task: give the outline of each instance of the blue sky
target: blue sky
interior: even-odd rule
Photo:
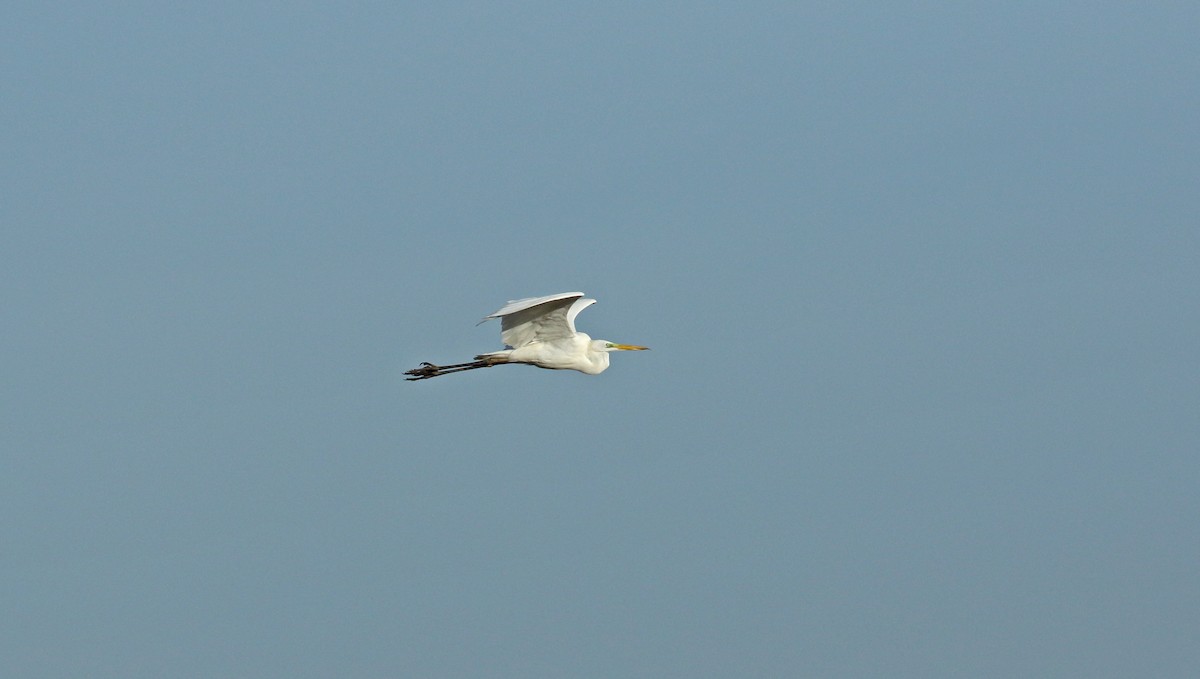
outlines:
[[[4,615],[0,662],[6,676],[219,677],[1189,676],[1200,661],[1200,460],[1200,191],[1200,56],[1193,3],[976,3],[434,3],[19,4],[0,10],[3,328],[0,502]],[[599,299],[577,322],[586,333],[654,350],[617,356],[601,377],[509,366],[409,384],[401,373],[421,361],[454,362],[500,347],[497,324],[473,325],[509,299],[573,290]]]

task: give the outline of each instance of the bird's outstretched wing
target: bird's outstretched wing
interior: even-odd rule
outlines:
[[[582,309],[596,302],[592,299],[583,299],[583,292],[571,292],[511,301],[499,310],[485,317],[482,322],[495,318],[501,318],[502,341],[508,346],[515,348],[537,341],[545,341],[570,337],[575,335],[574,319]]]

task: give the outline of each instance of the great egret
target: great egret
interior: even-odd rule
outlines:
[[[510,363],[522,363],[548,369],[575,370],[592,375],[599,374],[609,367],[609,352],[621,350],[646,350],[647,347],[614,343],[606,340],[593,340],[589,335],[576,331],[574,321],[579,312],[597,301],[585,298],[581,292],[567,292],[553,295],[509,301],[505,306],[484,318],[480,323],[496,318],[501,319],[502,340],[507,349],[478,355],[473,362],[442,366],[426,363],[405,373],[408,381],[421,380],[452,373]]]

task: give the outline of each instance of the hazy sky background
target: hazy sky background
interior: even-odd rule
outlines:
[[[1200,663],[1200,4],[1182,3],[193,3],[9,3],[0,11],[2,374],[0,413],[0,674],[16,677],[1185,677]],[[498,324],[473,325],[508,299],[574,290],[600,299],[578,319],[582,331],[654,350],[617,356],[601,377],[509,366],[409,384],[401,374],[421,361],[454,362],[500,347]]]

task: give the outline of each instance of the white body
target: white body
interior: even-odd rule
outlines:
[[[610,366],[609,354],[604,350],[591,350],[592,339],[586,333],[577,333],[574,337],[528,344],[518,348],[484,355],[490,356],[500,353],[505,355],[505,362],[529,364],[548,369],[575,370],[592,375],[599,374]]]
[[[481,323],[494,318],[501,319],[502,340],[508,348],[504,350],[482,354],[476,357],[491,364],[510,363],[523,363],[549,369],[574,370],[592,375],[599,374],[609,367],[609,352],[620,350],[644,350],[645,347],[618,344],[602,340],[594,340],[587,334],[576,331],[574,321],[579,312],[595,303],[595,299],[585,299],[580,291],[511,301],[505,306],[484,318]]]

